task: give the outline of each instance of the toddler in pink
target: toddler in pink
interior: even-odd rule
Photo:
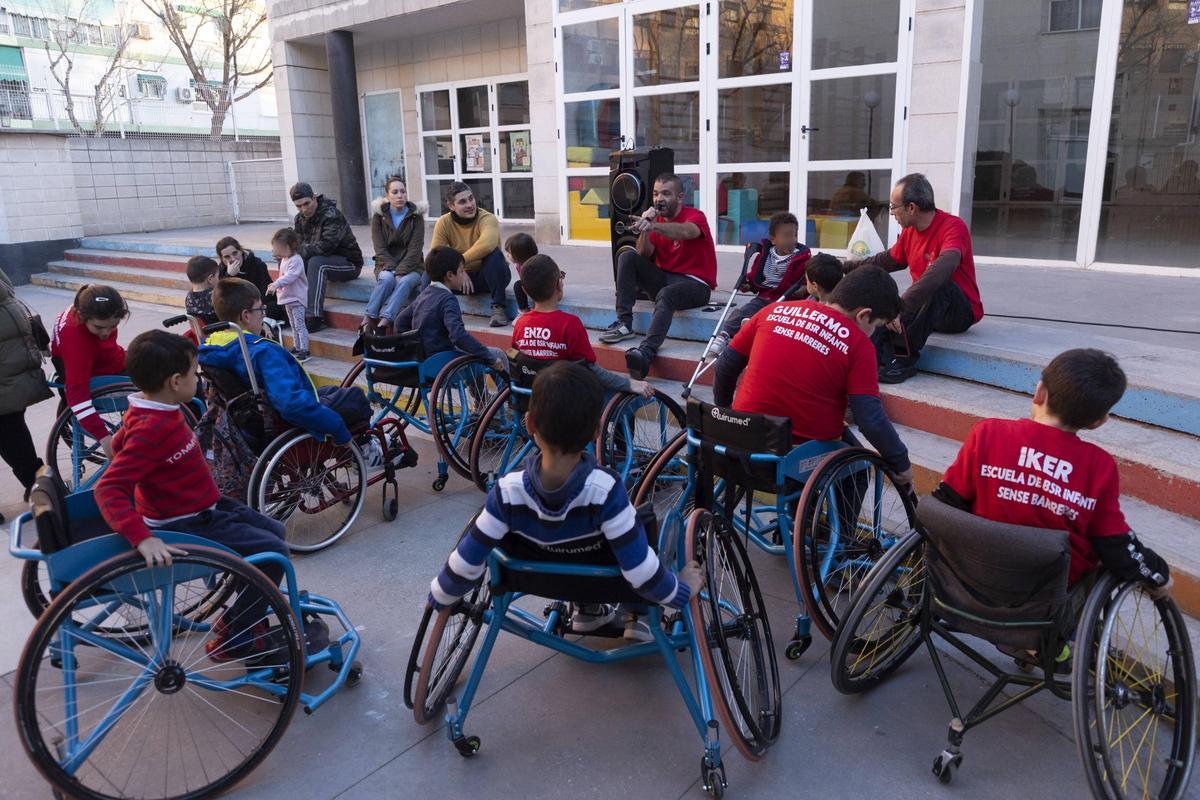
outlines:
[[[298,361],[303,362],[309,360],[308,334],[305,322],[305,304],[308,293],[308,282],[302,257],[298,253],[300,242],[297,233],[289,227],[277,231],[272,238],[272,253],[278,263],[276,279],[267,287],[267,292],[275,294],[277,303],[285,308],[293,334],[292,354]]]

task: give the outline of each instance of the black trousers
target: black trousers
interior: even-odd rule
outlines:
[[[645,338],[640,346],[655,355],[667,336],[675,311],[701,307],[709,301],[711,291],[707,284],[688,276],[664,271],[653,262],[632,251],[627,251],[618,258],[616,282],[616,312],[618,320],[632,329],[632,311],[639,288],[655,299],[655,307]]]
[[[961,289],[951,281],[936,291],[926,304],[920,308],[903,312],[900,318],[904,327],[903,333],[897,334],[883,327],[877,329],[872,337],[875,344],[879,364],[885,365],[895,361],[905,365],[915,365],[928,338],[933,332],[946,333],[962,333],[975,323],[971,304]]]
[[[0,415],[0,457],[10,467],[20,483],[28,490],[32,485],[38,470],[44,464],[38,455],[25,419],[23,411]]]
[[[306,312],[309,317],[322,317],[327,281],[344,282],[353,280],[359,276],[362,267],[351,264],[345,256],[335,255],[332,256],[312,256],[306,261],[305,268],[309,286],[308,301]]]

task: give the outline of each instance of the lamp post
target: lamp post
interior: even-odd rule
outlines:
[[[881,103],[881,95],[873,89],[868,89],[863,96],[863,101],[868,110],[868,131],[867,154],[868,161],[873,158],[873,120],[876,107]],[[872,173],[869,168],[866,173],[867,183],[867,194],[873,196]]]
[[[1011,193],[1011,176],[1014,153],[1015,109],[1020,102],[1020,92],[1016,87],[1012,87],[1005,91],[1004,100],[1009,110],[1009,118],[1008,141],[1007,166],[1008,176],[1006,196]]]

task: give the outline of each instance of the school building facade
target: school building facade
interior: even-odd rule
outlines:
[[[787,208],[802,219],[802,239],[815,248],[842,254],[863,208],[886,243],[899,234],[886,209],[893,180],[916,170],[930,177],[940,206],[969,220],[979,261],[1197,275],[1200,201],[1200,3],[1183,0],[384,0],[274,0],[270,20],[285,173],[337,198],[351,216],[362,216],[390,173],[405,175],[411,196],[440,209],[439,192],[452,180],[464,180],[502,220],[532,222],[539,240],[607,245],[609,237],[608,164],[611,150],[636,145],[669,145],[691,202],[706,213],[719,246],[732,249],[763,235],[770,214]]]

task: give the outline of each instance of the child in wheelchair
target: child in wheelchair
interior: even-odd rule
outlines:
[[[836,440],[843,437],[845,413],[849,406],[861,431],[892,470],[899,485],[912,485],[912,471],[906,448],[885,413],[880,399],[874,348],[868,335],[901,313],[902,302],[894,281],[879,267],[865,273],[858,270],[842,279],[828,297],[828,305],[812,300],[781,302],[766,306],[744,324],[715,363],[714,403],[740,411],[790,418],[794,443],[812,440]]]
[[[1035,389],[1030,418],[1020,420],[986,419],[975,425],[933,495],[943,502],[993,521],[1068,532],[1071,553],[1067,586],[1073,586],[1102,565],[1121,579],[1143,581],[1154,598],[1166,597],[1172,584],[1168,566],[1162,557],[1142,544],[1121,513],[1118,468],[1112,456],[1098,446],[1078,438],[1078,431],[1100,428],[1126,389],[1126,377],[1113,355],[1094,349],[1072,349],[1059,354],[1046,366]],[[1058,660],[1065,663],[1070,653],[1065,647]]]
[[[129,346],[125,368],[140,392],[132,395],[122,426],[113,437],[114,456],[95,489],[95,499],[105,521],[143,555],[148,567],[171,565],[173,555],[184,555],[154,534],[158,528],[210,538],[245,557],[270,551],[287,556],[283,525],[218,492],[195,435],[186,422],[179,406],[193,398],[198,378],[196,348],[188,339],[160,330],[151,330],[137,336]],[[215,625],[215,635],[204,644],[212,661],[240,661],[265,656],[272,650],[266,609],[239,597]],[[283,568],[271,562],[261,568],[276,585],[282,580]]]
[[[488,493],[486,505],[430,586],[429,603],[435,608],[447,608],[462,598],[483,576],[489,552],[508,535],[519,537],[524,544],[549,552],[566,553],[610,549],[626,580],[647,602],[682,608],[700,582],[700,567],[693,561],[677,576],[661,562],[649,543],[617,473],[599,465],[586,449],[595,436],[602,407],[603,390],[598,379],[581,365],[563,362],[548,366],[535,377],[526,423],[540,450],[530,455],[521,468],[501,477]],[[574,608],[571,629],[578,634],[597,631],[615,620],[618,613],[624,613],[624,638],[646,640],[645,622],[637,619],[636,610],[597,605]]]
[[[411,303],[402,310],[394,322],[394,331],[399,334],[412,330],[419,331],[425,357],[455,349],[470,355],[478,356],[498,371],[507,374],[508,362],[506,355],[497,348],[486,347],[466,330],[459,304],[453,293],[462,289],[465,272],[462,255],[450,247],[435,247],[426,255],[425,270],[430,282]]]
[[[558,308],[564,294],[565,274],[550,256],[538,254],[522,263],[521,282],[525,293],[533,303],[533,309],[523,313],[513,324],[512,349],[523,356],[540,361],[570,360],[583,363],[598,378],[605,391],[633,392],[648,397],[653,394],[653,389],[646,381],[634,380],[596,365],[596,356],[580,318]]]

